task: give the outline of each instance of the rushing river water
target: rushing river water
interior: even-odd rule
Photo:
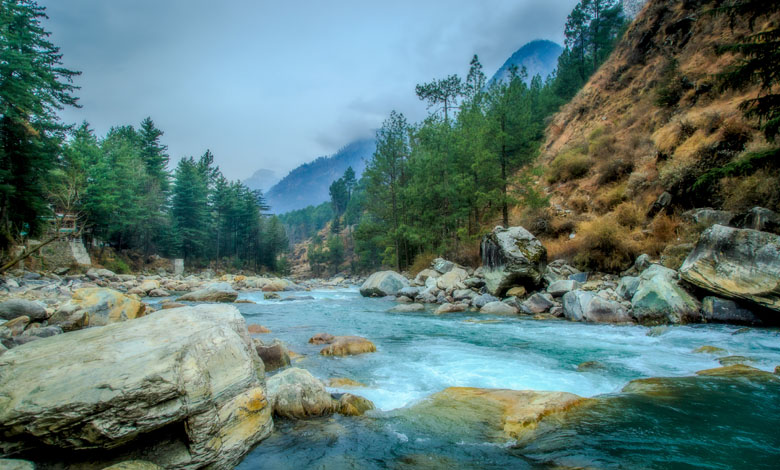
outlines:
[[[237,468],[241,470],[299,468],[333,469],[480,468],[719,468],[780,468],[780,386],[777,381],[691,377],[696,371],[720,366],[715,355],[692,352],[702,345],[713,345],[754,361],[749,364],[771,372],[780,362],[780,332],[776,329],[747,329],[724,325],[701,325],[654,328],[590,324],[491,316],[472,312],[434,316],[430,311],[411,314],[386,313],[396,302],[384,299],[363,299],[355,289],[288,294],[314,296],[314,300],[264,301],[261,293],[243,293],[240,297],[258,303],[238,305],[248,324],[257,323],[273,330],[262,339],[278,338],[303,357],[294,363],[323,380],[340,376],[364,383],[366,388],[329,390],[359,394],[373,401],[378,409],[356,419],[338,416],[297,422],[278,420],[273,435],[258,445]],[[587,397],[607,398],[568,413],[560,425],[542,431],[533,441],[520,446],[501,437],[494,427],[425,418],[408,409],[425,397],[451,386],[564,391]],[[365,336],[377,345],[377,353],[341,358],[319,356],[321,346],[309,345],[307,340],[316,333]],[[647,377],[679,377],[653,395],[620,393],[630,380]],[[598,361],[599,367],[578,371],[576,366],[587,361]]]

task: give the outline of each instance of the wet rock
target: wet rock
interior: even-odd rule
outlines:
[[[293,419],[305,419],[333,414],[336,408],[336,403],[325,388],[324,384],[313,376],[306,370],[298,368],[289,368],[267,379],[268,400],[275,414],[282,417]]]
[[[733,365],[698,371],[695,374],[699,376],[725,377],[742,377],[752,379],[778,381],[779,379],[775,375],[770,372],[765,371],[749,366],[742,364]]]
[[[243,318],[235,307],[210,305],[168,310],[129,322],[82,330],[37,341],[9,351],[0,357],[0,436],[0,452],[21,451],[37,452],[52,447],[73,451],[99,448],[107,450],[116,449],[146,434],[167,426],[175,426],[179,430],[168,443],[159,443],[144,450],[150,459],[167,468],[203,467],[230,468],[251,448],[270,433],[272,426],[270,409],[267,405],[263,379],[263,367],[248,336]]]
[[[725,323],[750,324],[753,325],[762,323],[760,319],[753,312],[740,306],[735,301],[709,296],[702,299],[702,314],[705,322],[714,323],[720,322]]]
[[[729,356],[718,357],[718,362],[723,366],[729,366],[739,364],[745,365],[749,363],[753,363],[757,362],[753,359],[748,357],[735,355]]]
[[[780,235],[780,214],[765,208],[759,207],[754,208],[742,215],[734,221],[734,225],[740,228],[769,232]],[[724,226],[729,224],[720,224]]]
[[[715,225],[702,233],[696,247],[687,258],[680,269],[680,274],[683,279],[701,288],[726,298],[753,302],[775,311],[780,311],[780,290],[777,285],[780,274],[780,236],[766,232],[746,229],[737,229],[719,225]]]
[[[588,400],[573,394],[564,392],[530,391],[452,387],[435,394],[410,409],[414,416],[433,417],[444,426],[459,427],[481,423],[488,423],[504,435],[514,439],[523,440],[531,436],[543,420],[551,415],[564,413]]]
[[[251,324],[247,327],[250,334],[262,334],[269,333],[272,331],[271,330],[261,325],[257,324]]]
[[[372,274],[363,284],[360,288],[361,295],[365,297],[379,297],[392,295],[396,295],[399,291],[405,287],[409,287],[409,282],[405,277],[393,271],[380,271]]]
[[[316,299],[312,296],[308,295],[302,296],[295,295],[291,295],[280,299],[280,301],[285,302],[299,301],[306,300],[312,300]]]
[[[709,345],[705,345],[700,347],[693,350],[694,353],[715,354],[715,355],[722,354],[726,354],[727,351],[725,349]]]
[[[290,365],[291,361],[288,351],[285,344],[275,338],[271,344],[265,344],[258,340],[254,340],[254,345],[260,359],[262,359],[266,372],[270,372]]]
[[[640,324],[649,325],[669,323],[689,323],[701,321],[700,308],[698,302],[678,284],[676,271],[657,265],[653,265],[640,274],[638,288],[631,301],[632,307],[632,315]]]
[[[575,290],[567,293],[563,297],[563,305],[564,315],[567,319],[575,321],[604,322],[617,323],[630,322],[631,318],[626,309],[619,303],[605,299],[588,291]]]
[[[233,289],[230,284],[223,282],[209,284],[201,289],[190,292],[178,298],[177,301],[204,302],[234,302],[238,296],[238,292]]]
[[[337,412],[345,416],[362,416],[367,411],[375,409],[374,404],[369,400],[359,396],[348,393],[344,393],[339,398],[336,407]]]
[[[366,385],[356,381],[346,378],[331,378],[328,382],[328,386],[334,388],[359,388],[366,387]]]
[[[561,297],[568,292],[578,289],[582,286],[578,281],[568,280],[559,280],[552,283],[547,287],[546,292],[555,297]]]
[[[546,250],[539,240],[522,227],[516,227],[504,228],[499,226],[483,238],[480,249],[483,263],[483,270],[487,288],[489,293],[496,296],[503,296],[507,290],[514,286],[521,286],[534,287],[540,284],[545,271],[547,256]]]
[[[46,309],[38,302],[22,299],[10,299],[0,303],[0,319],[7,320],[11,320],[21,316],[25,316],[29,317],[31,321],[41,321],[46,320],[47,316]]]
[[[496,302],[500,300],[496,297],[492,295],[488,294],[483,294],[472,299],[472,305],[476,308],[481,309],[485,305],[491,302]]]
[[[335,340],[336,336],[326,333],[319,333],[316,334],[308,340],[309,343],[317,345],[322,344],[330,344]]]
[[[435,310],[434,314],[438,315],[442,314],[462,312],[467,310],[468,306],[464,304],[460,303],[444,303]]]
[[[520,307],[520,311],[527,314],[537,314],[546,312],[555,305],[555,304],[550,295],[551,294],[544,294],[537,292],[532,295],[521,303]]]
[[[281,299],[281,297],[278,293],[274,292],[269,292],[271,293],[265,293],[264,295],[264,299],[267,300],[277,300]]]
[[[331,342],[319,352],[322,356],[338,356],[355,355],[374,352],[376,351],[376,347],[372,342],[365,338],[357,336],[335,336]]]
[[[388,312],[395,313],[408,313],[424,311],[426,307],[420,303],[409,303],[411,304],[398,305],[388,310]]]
[[[577,369],[578,372],[585,372],[605,369],[606,367],[604,364],[598,361],[586,361],[578,364]]]
[[[480,313],[486,314],[505,315],[514,315],[518,313],[518,309],[513,306],[507,304],[503,302],[491,302],[480,308]]]
[[[138,460],[132,460],[119,463],[104,468],[103,470],[163,470],[163,468],[151,462]]]

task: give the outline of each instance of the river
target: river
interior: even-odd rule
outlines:
[[[717,355],[693,352],[699,346],[712,345],[726,350],[721,355],[747,356],[752,366],[771,372],[780,362],[780,330],[741,327],[730,325],[698,325],[649,328],[484,315],[472,312],[435,316],[429,311],[411,314],[386,313],[396,303],[390,299],[363,299],[355,288],[282,294],[309,295],[315,299],[285,302],[264,300],[261,292],[242,293],[240,297],[257,303],[237,305],[249,324],[258,323],[273,330],[261,339],[279,338],[302,357],[293,363],[321,379],[348,378],[367,385],[363,388],[329,390],[356,393],[373,401],[377,409],[358,419],[338,416],[297,422],[277,420],[274,433],[249,453],[237,468],[241,470],[299,468],[335,469],[476,468],[658,468],[777,469],[780,465],[780,386],[779,381],[692,377],[696,371],[720,366]],[[437,419],[415,414],[410,407],[432,394],[452,386],[563,391],[601,399],[567,414],[560,424],[541,431],[533,441],[518,446],[486,424]],[[377,345],[377,353],[341,358],[319,356],[320,346],[310,345],[307,340],[316,333],[365,336]],[[630,380],[649,377],[679,377],[655,395],[620,393]],[[597,360],[596,366],[578,372],[578,364]]]

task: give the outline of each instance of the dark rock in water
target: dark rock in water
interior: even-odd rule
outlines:
[[[288,301],[312,300],[316,299],[312,296],[296,296],[292,295],[294,296],[289,296],[281,299],[279,300],[283,302]]]
[[[505,228],[499,226],[483,238],[480,248],[484,275],[488,292],[496,296],[503,296],[511,287],[520,286],[531,288],[539,285],[545,272],[547,256],[546,250],[539,240],[522,227],[515,227]]]
[[[312,344],[330,344],[335,340],[335,336],[327,333],[318,333],[313,336],[308,342]]]
[[[259,356],[264,363],[266,372],[272,371],[289,366],[291,362],[287,348],[282,342],[276,339],[269,345],[265,344],[255,338],[255,348]]]
[[[360,288],[361,295],[365,297],[379,297],[395,295],[402,289],[409,286],[408,280],[403,276],[393,271],[380,271],[372,274],[363,284]]]
[[[597,361],[587,361],[580,363],[577,367],[577,372],[584,372],[598,370],[602,370],[607,367],[602,363]]]
[[[736,219],[734,225],[740,228],[769,232],[780,235],[780,214],[765,208],[759,207],[755,207]]]
[[[749,301],[780,313],[780,290],[777,283],[780,278],[780,236],[770,233],[747,229],[739,229],[718,225],[714,225],[702,233],[696,247],[687,258],[680,269],[682,279],[703,289],[726,298]]]
[[[279,300],[282,298],[281,297],[278,293],[274,292],[267,292],[269,293],[264,293],[264,300]]]
[[[703,317],[706,322],[714,322],[748,324],[754,325],[762,322],[753,312],[740,306],[734,301],[711,296],[703,298],[702,305],[702,311]]]
[[[336,407],[337,413],[347,416],[361,416],[367,411],[372,410],[375,408],[372,402],[362,397],[348,393],[340,394]]]
[[[336,402],[326,390],[324,384],[313,376],[306,370],[298,368],[290,368],[267,379],[268,401],[276,415],[292,419],[304,419],[314,417],[330,415],[336,410]]]
[[[33,321],[42,321],[47,318],[47,314],[45,308],[37,302],[23,299],[10,299],[1,303],[0,304],[0,319],[11,320],[20,316],[28,316]]]

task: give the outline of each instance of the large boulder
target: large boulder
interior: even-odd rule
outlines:
[[[499,440],[510,438],[521,440],[531,437],[536,429],[545,418],[552,415],[565,413],[571,409],[585,403],[587,399],[565,392],[471,388],[461,387],[451,387],[433,395],[410,408],[409,412],[417,419],[421,416],[434,418],[437,423],[444,427],[450,426],[454,428],[486,424],[502,435],[494,436]]]
[[[700,307],[698,301],[680,286],[677,279],[677,272],[660,265],[654,264],[640,274],[637,289],[631,300],[632,308],[632,316],[640,323],[646,325],[653,325],[669,323],[693,323],[701,320]]]
[[[35,341],[13,349],[0,356],[0,454],[27,450],[29,455],[52,447],[79,452],[83,456],[93,449],[110,450],[112,458],[131,459],[139,454],[166,468],[231,468],[252,447],[272,431],[271,409],[266,400],[263,366],[256,353],[242,317],[234,306],[204,306],[164,310],[135,321],[82,330]],[[134,447],[134,441],[162,428],[170,429],[163,440],[158,433],[153,446],[141,449]]]
[[[263,362],[266,372],[270,372],[290,365],[291,361],[288,349],[287,348],[284,343],[277,339],[274,339],[272,343],[268,344],[262,342],[262,341],[255,339],[254,342],[258,355]]]
[[[563,307],[564,315],[568,320],[577,321],[618,323],[630,322],[632,319],[626,309],[619,303],[605,299],[600,296],[588,291],[577,290],[566,293],[563,297]]]
[[[761,324],[761,319],[750,310],[742,307],[734,301],[711,296],[707,296],[702,301],[702,313],[704,321],[709,322],[718,323]]]
[[[65,332],[89,326],[99,326],[136,319],[145,315],[146,310],[144,304],[135,298],[107,288],[82,288],[75,291],[71,300],[60,307],[50,319],[48,323],[61,326]]]
[[[721,297],[752,302],[780,313],[780,236],[770,233],[747,229],[738,229],[718,225],[714,225],[702,233],[696,246],[684,262],[679,271],[682,279],[703,289],[714,293]]]
[[[238,296],[238,292],[233,289],[227,282],[219,282],[210,284],[201,289],[190,292],[178,298],[179,301],[206,302],[234,302]]]
[[[381,271],[372,274],[363,284],[360,288],[361,295],[365,297],[378,297],[396,295],[402,289],[409,286],[408,280],[403,276],[393,271]]]
[[[735,225],[740,228],[771,232],[776,234],[780,234],[780,214],[765,208],[759,207],[754,207],[746,213],[742,215],[735,221]],[[720,224],[724,226],[729,224]]]
[[[438,288],[446,292],[450,292],[457,290],[465,289],[466,287],[463,282],[469,277],[468,273],[463,269],[457,267],[453,267],[449,271],[438,278],[436,285]]]
[[[518,309],[511,305],[498,301],[500,302],[491,302],[486,304],[480,308],[480,313],[486,314],[505,315],[513,315],[518,313]]]
[[[0,319],[11,320],[20,316],[25,316],[29,317],[31,321],[38,322],[45,320],[47,317],[46,309],[38,302],[22,299],[10,299],[0,303]]]
[[[514,227],[506,228],[498,226],[489,234],[483,238],[480,248],[487,290],[491,295],[502,296],[511,288],[515,286],[535,287],[539,285],[545,272],[547,256],[546,250],[539,240],[522,227]]]
[[[269,402],[276,415],[292,419],[303,419],[333,414],[336,409],[337,404],[326,389],[323,383],[306,370],[298,368],[290,368],[269,378],[267,382]]]

